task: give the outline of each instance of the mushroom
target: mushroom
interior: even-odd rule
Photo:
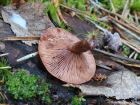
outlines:
[[[85,40],[81,40],[79,39],[75,36],[63,29],[57,28],[48,28],[41,37],[39,42],[39,46],[38,48],[40,57],[45,67],[48,71],[51,74],[55,77],[65,82],[75,84],[80,84],[88,81],[94,76],[96,68],[96,66],[94,58],[90,50],[90,44]]]

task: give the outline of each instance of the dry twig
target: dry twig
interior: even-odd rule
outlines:
[[[140,61],[138,60],[132,59],[122,56],[113,54],[99,49],[95,49],[92,51],[94,51],[104,54],[108,56],[122,60],[128,61],[128,62],[140,64]]]
[[[3,57],[9,55],[9,53],[3,53],[5,54],[0,54],[0,57]]]
[[[23,37],[19,37],[13,36],[11,37],[2,37],[1,36],[0,41],[20,41],[22,40],[25,41],[23,40],[27,41],[38,40],[41,38],[38,36],[29,36],[25,37],[27,36]]]
[[[25,56],[20,58],[15,61],[20,62],[21,62],[29,59],[34,57],[39,53],[37,52],[33,52],[33,53],[26,55]]]

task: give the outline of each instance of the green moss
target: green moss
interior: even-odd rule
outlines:
[[[50,91],[49,90],[50,84],[47,83],[43,80],[41,80],[37,89],[37,94],[41,100],[42,102],[50,104],[51,103],[51,99],[49,95],[50,95]]]
[[[36,88],[37,77],[33,75],[31,75],[26,71],[22,69],[23,70],[20,70],[14,73],[13,75],[9,76],[9,77],[6,83],[6,88],[7,86],[8,91],[12,96],[13,94],[14,99],[18,99],[22,100],[25,99],[23,100],[28,100],[36,96],[36,92],[37,86]]]
[[[82,97],[74,96],[72,99],[72,105],[82,105],[83,101],[84,101],[86,100]]]
[[[18,71],[9,76],[7,81],[6,82],[6,87],[9,94],[11,94],[11,97],[12,95],[14,99],[18,100],[22,100],[26,101],[27,100],[31,100],[35,98],[37,98],[43,102],[44,103],[50,104],[51,103],[50,94],[48,83],[47,83],[43,80],[42,80],[38,77],[34,75],[30,74],[28,74],[30,73],[26,71],[28,70],[20,69]]]

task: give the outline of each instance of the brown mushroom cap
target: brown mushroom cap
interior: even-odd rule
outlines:
[[[58,28],[50,28],[46,30],[46,31],[41,37],[39,43],[39,48],[38,46],[39,52],[39,54],[44,65],[50,74],[51,74],[57,78],[68,83],[79,84],[89,81],[93,76],[95,74],[96,66],[94,58],[90,50],[79,54],[74,53],[68,49],[75,44],[75,43],[81,41],[78,38],[65,30]]]

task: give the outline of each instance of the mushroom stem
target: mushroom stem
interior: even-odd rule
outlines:
[[[71,45],[73,46],[69,48],[70,51],[76,54],[82,54],[80,53],[85,52],[91,49],[91,47],[88,41],[86,40],[82,40],[78,42],[73,45]]]

